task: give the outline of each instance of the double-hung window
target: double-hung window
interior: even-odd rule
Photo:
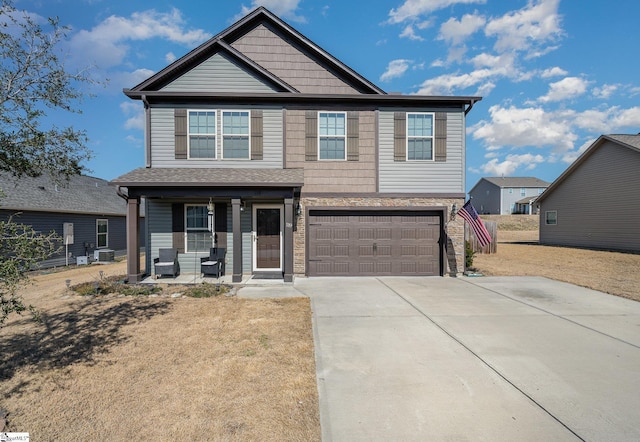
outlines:
[[[319,139],[318,146],[319,146],[318,153],[320,160],[346,160],[346,112],[319,112],[318,117],[318,135]]]
[[[97,248],[103,248],[108,247],[108,219],[96,219],[96,230],[97,234],[96,239]]]
[[[226,159],[250,159],[250,118],[249,111],[222,111],[222,147],[223,151],[222,156]]]
[[[521,188],[520,193],[521,196],[526,196],[526,188]]]
[[[186,220],[185,224],[186,236],[186,252],[208,251],[212,243],[211,237],[212,233],[208,213],[208,209],[206,205],[185,205],[185,214]]]
[[[216,150],[216,111],[189,111],[188,116],[188,124],[189,158],[215,158]]]
[[[431,113],[407,113],[407,160],[433,160],[434,130],[434,115]]]

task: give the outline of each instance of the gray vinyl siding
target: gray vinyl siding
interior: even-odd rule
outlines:
[[[108,219],[108,244],[106,248],[121,253],[126,250],[126,216],[106,216],[79,214],[26,211],[1,210],[0,215],[0,220],[7,220],[12,215],[14,222],[31,226],[35,231],[47,234],[52,231],[63,238],[63,223],[73,223],[74,233],[74,243],[68,246],[68,252],[72,255],[68,264],[76,264],[76,256],[84,256],[88,255],[92,257],[97,244],[96,219]],[[46,261],[52,265],[61,265],[66,264],[66,248],[61,240],[61,250]],[[144,220],[141,224],[141,233],[144,233]],[[84,243],[88,243],[94,245],[85,248]],[[144,240],[141,245],[144,245]]]
[[[565,178],[540,204],[540,243],[571,246],[636,251],[640,251],[640,205],[636,203],[640,198],[640,186],[638,182],[638,172],[640,168],[640,152],[606,141]],[[557,211],[557,225],[545,225],[545,211]]]
[[[217,53],[202,63],[195,67],[161,89],[163,91],[194,92],[276,92],[274,89],[255,76],[248,72],[238,65],[225,54]]]
[[[425,161],[394,161],[394,113],[397,109],[380,111],[379,116],[379,192],[384,193],[417,193],[464,192],[464,117],[462,111],[447,112],[447,156],[445,162]],[[435,112],[435,109],[419,109],[411,112]]]
[[[501,188],[483,179],[481,179],[475,187],[471,190],[469,194],[472,199],[473,205],[479,214],[500,214]]]
[[[216,139],[217,147],[215,159],[175,159],[175,141],[174,108],[154,107],[151,111],[151,167],[222,168],[283,168],[283,110],[279,108],[263,108],[263,160],[257,160],[243,159],[239,160],[221,159],[222,144],[220,135]],[[213,105],[205,107],[199,106],[186,107],[190,109],[207,109],[218,111],[217,115],[218,131],[220,133],[221,110],[253,110],[246,107],[218,107]]]

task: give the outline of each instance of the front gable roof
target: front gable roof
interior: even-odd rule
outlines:
[[[627,134],[613,134],[609,135],[602,135],[586,150],[541,194],[536,202],[540,203],[558,187],[560,186],[562,182],[584,163],[594,152],[607,142],[611,142],[623,148],[627,148],[639,154],[640,154],[640,134],[635,135]]]
[[[300,52],[305,57],[321,66],[333,76],[357,92],[363,94],[386,94],[382,90],[298,32],[265,8],[259,7],[231,26],[146,80],[129,90],[125,88],[125,94],[131,97],[137,97],[142,95],[146,92],[157,91],[214,55],[219,52],[223,52],[252,73],[274,87],[275,91],[286,92],[300,92],[296,88],[275,74],[264,66],[268,64],[268,60],[260,60],[262,64],[257,62],[245,53],[234,46],[243,47],[238,42],[258,27],[263,26]],[[278,64],[282,65],[283,60],[273,60],[271,64],[273,71]]]

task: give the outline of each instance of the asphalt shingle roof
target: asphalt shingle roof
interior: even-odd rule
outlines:
[[[113,180],[112,183],[122,186],[133,187],[138,186],[213,186],[235,186],[239,187],[260,186],[271,187],[302,186],[304,182],[304,169],[266,169],[232,168],[227,169],[215,168],[138,168]]]
[[[493,184],[502,188],[507,188],[512,187],[516,188],[527,187],[547,187],[550,183],[547,182],[534,177],[484,177],[485,180]]]
[[[6,173],[0,173],[0,187],[4,195],[0,196],[0,210],[39,211],[65,213],[71,212],[76,213],[106,215],[126,215],[126,201],[117,195],[116,188],[103,179],[87,176],[72,176],[68,182],[63,181],[58,185],[47,176],[41,176],[36,178],[26,177],[16,178]]]

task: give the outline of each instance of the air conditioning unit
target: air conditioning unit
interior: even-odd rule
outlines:
[[[114,261],[115,254],[114,250],[104,249],[94,250],[94,260],[100,262],[110,262]]]

